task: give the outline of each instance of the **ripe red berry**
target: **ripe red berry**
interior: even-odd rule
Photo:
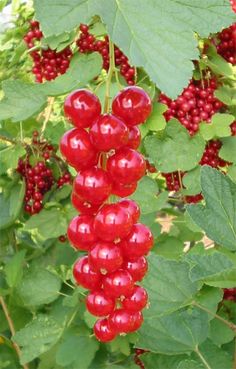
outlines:
[[[100,241],[95,244],[92,248],[89,253],[89,262],[93,269],[97,271],[105,272],[109,273],[114,271],[116,270],[122,265],[123,261],[121,249],[118,244],[116,244],[109,242]]]
[[[102,204],[109,196],[111,192],[112,187],[112,183],[107,173],[102,169],[95,167],[93,167],[80,172],[76,177],[74,183],[74,190],[77,195],[80,199],[88,202],[94,204]]]
[[[136,150],[139,146],[141,142],[141,134],[139,128],[136,126],[130,126],[129,129],[129,133],[127,146],[132,149]]]
[[[125,197],[129,196],[135,192],[137,187],[137,183],[127,184],[122,184],[117,182],[113,182],[112,189],[112,194],[113,194],[120,197]]]
[[[97,205],[91,204],[88,202],[82,200],[78,197],[74,191],[73,190],[71,197],[72,204],[76,210],[82,214],[87,215],[95,215],[97,212],[100,206],[100,204]]]
[[[131,86],[133,87],[128,87],[119,92],[114,99],[112,105],[112,109],[113,113],[119,117],[127,124],[132,126],[137,125],[144,122],[150,114],[152,109],[151,99],[147,93],[142,89],[136,86]]]
[[[75,263],[73,267],[73,275],[76,282],[78,284],[87,289],[93,290],[95,289],[99,289],[100,285],[101,285],[102,275],[99,273],[94,271],[89,264],[87,255],[83,257],[78,259]]]
[[[121,239],[125,237],[129,234],[132,227],[133,223],[131,215],[127,212],[118,204],[107,204],[100,209],[95,217],[94,224],[94,230],[101,239],[107,241],[113,241],[117,239]]]
[[[125,257],[130,259],[131,260],[138,257],[145,255],[149,252],[153,245],[153,237],[151,232],[149,228],[141,223],[136,223],[138,224],[134,224],[128,236],[121,243],[124,254]]]
[[[139,312],[133,312],[132,314],[133,322],[133,326],[131,332],[133,332],[139,329],[141,326],[143,322],[143,317],[142,312],[138,311]]]
[[[96,164],[98,157],[97,152],[93,146],[90,140],[89,134],[83,129],[78,128],[74,128],[66,132],[61,139],[60,144],[60,150],[62,154],[65,158],[69,165],[73,167],[78,171],[88,168]]]
[[[127,297],[122,301],[122,305],[124,309],[134,312],[144,309],[147,304],[148,299],[148,295],[145,289],[139,286],[134,286],[134,287],[133,291],[131,295]]]
[[[93,223],[94,219],[92,216],[86,215],[81,215],[74,218],[73,218],[68,227],[67,233],[68,237],[69,240],[74,247],[79,250],[89,250],[92,245],[96,242],[97,238],[93,230]]]
[[[64,103],[64,111],[65,115],[76,127],[85,128],[90,127],[93,122],[98,118],[101,112],[101,105],[97,96],[92,93],[88,90],[84,89],[74,91],[68,95]]]
[[[102,316],[106,316],[108,315],[114,310],[115,306],[115,300],[111,298],[102,290],[97,290],[92,292],[87,296],[86,301],[86,305],[88,310],[92,315],[101,317]]]
[[[91,140],[93,144],[97,150],[106,152],[112,149],[118,149],[127,144],[129,132],[127,127],[125,123],[121,120],[115,116],[110,114],[106,114],[100,116],[92,125],[90,130],[90,134]]]
[[[124,184],[131,184],[136,182],[145,175],[146,163],[142,155],[136,151],[127,147],[126,147],[119,150],[107,160],[107,170],[114,182],[118,182]]]
[[[94,326],[94,333],[97,339],[102,342],[108,342],[113,340],[116,336],[117,335],[116,332],[111,329],[108,323],[108,320],[106,319],[98,319]]]
[[[132,331],[134,325],[133,316],[131,312],[125,309],[118,309],[114,311],[113,311],[109,317],[108,319],[109,325],[113,331],[115,331],[117,333],[128,333]]]
[[[121,269],[116,271],[105,276],[103,280],[103,287],[104,289],[110,297],[112,297],[116,298],[122,296],[129,296],[132,292],[134,284],[133,280],[131,276],[127,271]]]
[[[129,212],[133,220],[133,223],[137,223],[138,220],[140,216],[140,209],[136,202],[132,200],[129,199],[119,200],[119,205],[125,210]]]
[[[126,269],[132,277],[135,282],[137,281],[141,281],[145,275],[148,269],[148,264],[146,258],[143,256],[140,257],[130,261],[125,260],[122,266],[122,267],[125,271]]]

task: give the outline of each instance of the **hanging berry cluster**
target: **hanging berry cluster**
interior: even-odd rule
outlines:
[[[236,23],[235,23],[229,27],[218,34],[218,43],[216,47],[218,52],[225,60],[235,66],[236,62]]]
[[[81,24],[80,29],[81,33],[79,38],[77,41],[77,45],[81,53],[87,53],[96,51],[100,53],[103,59],[103,68],[108,72],[109,66],[109,39],[107,35],[104,40],[96,39],[94,35],[89,32],[89,28],[86,24]],[[120,67],[120,73],[125,79],[128,85],[134,85],[135,81],[134,82],[135,76],[135,68],[130,66],[128,59],[122,52],[119,48],[115,46],[114,50],[115,60],[115,65]]]
[[[24,210],[31,215],[38,213],[42,210],[43,206],[43,198],[46,193],[50,190],[55,182],[52,169],[50,167],[50,159],[52,154],[55,154],[55,148],[44,140],[40,140],[38,131],[34,131],[33,134],[32,143],[30,151],[29,150],[24,158],[19,159],[17,168],[17,172],[20,173],[25,182],[26,185],[24,201]],[[71,182],[71,177],[68,172],[64,172],[61,177],[57,181],[57,188],[61,187],[65,184]],[[40,159],[36,160],[36,155]],[[31,164],[32,161],[35,164]]]
[[[49,48],[43,49],[38,45],[40,49],[29,52],[33,60],[33,66],[32,71],[35,76],[35,81],[41,83],[45,80],[54,80],[57,76],[65,73],[69,66],[72,53],[70,47],[66,47],[63,51],[57,52]],[[24,37],[24,41],[25,41],[29,49],[33,48],[36,46],[35,42],[39,41],[44,37],[39,27],[39,22],[35,21],[30,21],[30,29]]]
[[[68,238],[74,248],[89,253],[76,261],[73,268],[73,273],[76,283],[90,290],[86,300],[86,305],[89,313],[101,318],[94,324],[94,333],[98,340],[105,342],[112,340],[119,334],[136,331],[142,324],[143,318],[141,310],[147,305],[148,296],[146,290],[135,283],[141,281],[147,271],[147,261],[145,257],[153,245],[153,237],[151,231],[143,224],[137,223],[140,215],[140,209],[134,201],[125,198],[115,203],[109,203],[109,196],[113,194],[124,197],[134,192],[138,181],[145,173],[146,167],[144,157],[136,150],[140,141],[140,134],[137,125],[144,122],[151,112],[151,99],[140,87],[127,87],[114,98],[112,105],[112,114],[101,114],[101,106],[97,97],[86,89],[78,90],[70,94],[65,100],[64,109],[66,117],[72,122],[75,127],[63,135],[60,144],[60,150],[67,162],[78,171],[73,187],[72,202],[80,214],[73,219],[68,228]]]

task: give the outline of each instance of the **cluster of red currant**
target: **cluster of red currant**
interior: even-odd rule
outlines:
[[[100,53],[103,59],[103,67],[107,72],[109,68],[109,39],[107,35],[103,40],[97,39],[89,32],[89,28],[86,24],[81,24],[80,29],[81,33],[79,38],[77,41],[77,45],[81,53],[85,53],[92,52],[96,51]],[[115,65],[120,67],[120,73],[125,79],[128,85],[134,85],[135,81],[134,82],[135,76],[135,68],[130,66],[128,59],[122,52],[119,48],[115,46],[114,55],[115,53]]]
[[[142,155],[135,150],[140,142],[139,130],[136,125],[143,123],[151,112],[151,99],[140,87],[127,87],[114,98],[112,105],[112,114],[101,114],[101,106],[97,97],[86,89],[78,90],[72,93],[66,98],[64,106],[65,115],[76,127],[65,133],[60,142],[61,153],[70,165],[74,167],[78,172],[74,182],[72,197],[73,206],[81,213],[71,221],[68,230],[68,238],[74,248],[88,252],[88,255],[78,259],[74,265],[73,272],[76,283],[90,290],[86,300],[87,308],[91,314],[102,318],[97,321],[94,326],[95,336],[101,341],[106,342],[114,339],[117,334],[136,331],[141,326],[143,319],[141,311],[146,305],[148,297],[145,289],[134,283],[143,278],[147,270],[147,261],[145,257],[153,245],[153,237],[151,231],[143,224],[137,223],[140,213],[140,209],[134,201],[126,199],[121,200],[116,203],[105,203],[111,194],[116,194],[123,198],[135,191],[137,181],[145,174],[145,161]]]
[[[196,81],[192,80],[189,85],[185,88],[180,96],[176,100],[172,100],[164,94],[160,93],[159,101],[167,105],[168,109],[164,114],[167,122],[172,118],[177,118],[180,122],[180,123],[186,127],[191,135],[193,135],[198,131],[200,122],[204,121],[210,124],[212,115],[221,109],[224,104],[214,96],[214,92],[217,87],[217,83],[215,79]]]
[[[143,362],[140,357],[142,355],[147,352],[148,352],[147,350],[136,348],[138,349],[135,349],[134,361],[136,365],[140,367],[140,369],[145,369],[145,366]]]
[[[32,71],[35,76],[36,82],[42,83],[45,80],[54,80],[57,76],[65,73],[69,66],[72,53],[70,47],[66,47],[63,51],[57,52],[49,48],[45,49],[46,50],[41,49],[39,44],[39,50],[35,50],[30,52],[30,54],[33,60],[33,66]],[[33,48],[35,46],[35,42],[39,41],[44,37],[39,27],[39,22],[35,21],[30,21],[30,29],[24,37],[24,41],[25,41],[29,49]]]
[[[235,53],[236,47],[236,23],[225,29],[223,31],[218,34],[218,44],[216,45],[217,51],[226,61],[234,65],[236,64],[236,51]]]
[[[223,300],[235,301],[236,303],[236,288],[227,288],[229,289],[224,289],[224,293]]]

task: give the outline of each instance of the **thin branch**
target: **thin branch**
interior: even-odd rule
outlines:
[[[14,139],[9,138],[2,135],[0,135],[0,140],[3,141],[16,145],[14,144],[17,144],[17,141]]]
[[[14,325],[7,307],[5,302],[2,296],[0,296],[0,303],[2,307],[3,311],[9,326],[10,331],[12,336],[14,336],[16,332],[15,329]],[[16,343],[12,341],[12,344],[20,360],[21,355],[21,351],[19,347]],[[27,364],[23,364],[22,367],[25,369],[29,369],[29,367]]]
[[[49,97],[48,100],[48,105],[45,110],[44,117],[45,117],[41,131],[41,135],[40,136],[42,137],[46,128],[48,122],[50,118],[51,113],[52,113],[54,101],[56,99],[53,97]]]
[[[202,362],[206,368],[207,369],[212,369],[204,357],[199,350],[197,346],[195,349],[196,354],[199,356],[199,357]]]

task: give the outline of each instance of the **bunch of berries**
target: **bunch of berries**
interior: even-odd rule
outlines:
[[[33,60],[33,66],[32,71],[35,76],[36,82],[41,83],[45,80],[49,81],[54,80],[57,76],[65,73],[69,66],[72,53],[70,47],[66,47],[63,51],[57,52],[49,48],[45,49],[46,50],[41,49],[32,51],[30,54]],[[30,29],[24,38],[28,48],[30,49],[36,46],[35,42],[39,41],[44,37],[39,27],[39,22],[35,21],[30,21]]]
[[[135,349],[134,361],[136,365],[140,367],[140,369],[145,369],[145,366],[143,362],[140,357],[142,355],[147,352],[149,351],[145,350],[137,348],[138,349]]]
[[[228,163],[219,157],[219,152],[222,145],[222,143],[218,140],[212,140],[207,143],[207,144],[204,152],[200,162],[200,165],[208,165],[214,168],[216,168],[225,167]]]
[[[112,102],[112,114],[101,114],[101,106],[97,97],[88,90],[78,90],[70,94],[65,100],[64,109],[66,117],[72,122],[75,127],[63,135],[60,144],[60,151],[69,164],[75,168],[78,172],[73,185],[72,202],[80,214],[73,219],[68,228],[68,238],[74,248],[89,253],[76,261],[73,268],[73,273],[76,283],[90,290],[86,300],[86,305],[89,313],[101,318],[94,324],[94,332],[97,339],[103,342],[111,341],[116,335],[135,331],[141,326],[143,319],[141,310],[147,305],[148,296],[144,288],[135,283],[141,281],[147,271],[147,261],[145,257],[153,245],[153,237],[151,231],[143,224],[137,223],[140,215],[140,209],[134,201],[127,199],[120,200],[116,203],[106,203],[111,193],[125,198],[136,190],[137,182],[145,173],[146,167],[144,157],[136,150],[140,141],[140,133],[137,125],[145,121],[151,111],[151,100],[144,90],[137,87],[127,87],[116,96]]]
[[[214,78],[210,80],[196,81],[192,80],[189,85],[185,88],[180,96],[176,100],[172,100],[168,97],[161,93],[159,97],[159,101],[167,105],[168,109],[164,114],[167,122],[172,118],[177,118],[184,127],[189,131],[190,135],[194,135],[198,131],[200,122],[204,121],[210,124],[212,115],[219,111],[222,107],[223,103],[214,96],[214,92],[218,86]]]
[[[234,23],[234,24],[224,30],[218,34],[218,39],[219,41],[216,47],[217,48],[217,52],[228,62],[234,65],[236,64],[236,51],[235,53],[236,47],[236,23]]]
[[[86,24],[81,24],[80,29],[81,33],[79,38],[77,41],[77,45],[81,53],[87,53],[96,51],[100,53],[103,59],[103,68],[108,72],[109,66],[109,39],[107,35],[104,40],[96,39],[94,35],[89,32],[89,28]],[[135,76],[135,68],[130,66],[128,59],[122,52],[119,48],[115,46],[114,55],[115,53],[115,65],[120,67],[120,73],[125,79],[128,85],[134,85],[135,81],[134,82]]]
[[[226,288],[228,289],[224,289],[224,293],[223,300],[236,301],[236,288]]]

